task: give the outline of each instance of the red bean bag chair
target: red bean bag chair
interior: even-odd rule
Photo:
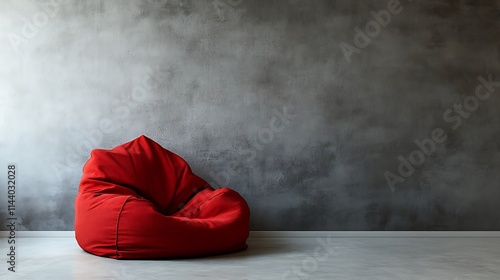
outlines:
[[[83,168],[83,173],[75,203],[75,237],[80,247],[87,252],[95,255],[118,259],[148,259],[193,257],[234,252],[247,248],[246,240],[249,234],[249,209],[244,199],[236,192],[227,188],[214,189],[204,180],[192,173],[188,164],[179,156],[163,148],[152,140],[144,136],[109,150],[98,149],[91,151],[91,157]]]

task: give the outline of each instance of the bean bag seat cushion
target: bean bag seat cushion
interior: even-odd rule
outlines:
[[[194,174],[188,164],[179,156],[163,148],[159,144],[144,136],[138,138],[109,150],[99,149],[92,150],[90,158],[83,168],[83,173],[75,203],[75,237],[80,247],[86,252],[100,256],[118,259],[159,259],[192,257],[226,253],[247,249],[246,241],[249,234],[249,208],[244,199],[236,192],[228,188],[213,189],[206,181]]]

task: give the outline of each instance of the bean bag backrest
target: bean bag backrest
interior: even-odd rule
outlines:
[[[158,212],[165,215],[171,215],[176,212],[195,194],[203,188],[209,187],[208,183],[193,173],[187,163],[179,156],[165,149],[155,142],[145,136],[141,137],[110,150],[95,149],[91,153],[91,157],[84,167],[83,172],[82,184],[80,184],[80,192],[90,192],[124,194],[130,194],[131,190],[148,200],[158,207]]]

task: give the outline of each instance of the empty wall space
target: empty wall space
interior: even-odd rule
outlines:
[[[408,0],[360,1],[171,0],[152,1],[6,0],[0,6],[0,222],[7,218],[7,166],[15,163],[17,170],[16,213],[20,230],[37,231],[73,230],[74,214],[73,205],[83,167],[92,149],[113,147],[144,134],[186,159],[196,173],[216,187],[228,186],[238,191],[251,205],[251,230],[500,230],[500,216],[497,204],[500,193],[500,40],[500,1],[412,1]]]

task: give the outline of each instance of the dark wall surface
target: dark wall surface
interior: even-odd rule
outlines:
[[[168,1],[145,1],[10,0],[2,2],[0,12],[0,154],[0,185],[7,186],[7,164],[15,163],[17,170],[16,208],[19,230],[73,230],[73,205],[83,167],[92,148],[110,148],[144,134],[186,159],[196,173],[217,187],[228,186],[238,191],[247,199],[252,211],[252,230],[500,230],[498,204],[500,193],[500,1],[409,1],[268,1],[262,0]],[[3,186],[0,196],[0,217],[7,217],[7,188]]]

